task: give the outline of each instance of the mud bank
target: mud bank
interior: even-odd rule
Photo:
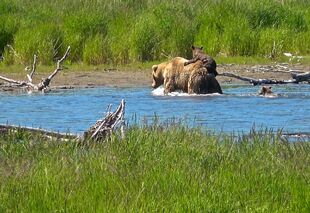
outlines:
[[[84,88],[104,86],[111,87],[138,87],[151,86],[152,81],[151,74],[151,69],[124,70],[112,69],[108,69],[92,71],[84,70],[86,71],[70,71],[70,67],[68,70],[65,70],[58,74],[51,84],[51,88],[69,89],[74,88]],[[218,73],[231,72],[240,75],[260,79],[269,79],[286,80],[292,78],[288,70],[297,70],[305,72],[309,71],[310,67],[302,65],[283,65],[279,64],[275,65],[244,65],[227,64],[223,65],[218,65]],[[248,84],[248,83],[234,78],[219,76],[217,78],[221,84]],[[25,77],[25,73],[6,73],[2,74],[0,70],[0,74],[10,78],[23,80]],[[10,90],[10,88],[6,87],[4,82],[0,82],[0,86],[1,90]],[[36,73],[36,79],[41,79],[47,74]]]

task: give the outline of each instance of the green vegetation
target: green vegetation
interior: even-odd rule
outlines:
[[[163,60],[175,56],[191,57],[190,46],[194,44],[204,46],[207,53],[213,56],[236,57],[254,57],[276,59],[282,56],[284,52],[290,52],[296,55],[310,55],[310,1],[304,0],[206,0],[182,0],[178,1],[166,0],[117,0],[113,1],[103,0],[92,1],[70,0],[34,0],[30,1],[18,0],[0,0],[0,53],[3,52],[6,64],[12,64],[18,62],[30,64],[34,53],[38,53],[42,64],[49,65],[64,52],[68,45],[72,45],[72,50],[69,63],[83,63],[92,65],[105,64],[124,64],[157,60]],[[20,58],[12,58],[10,51],[5,47],[10,43],[20,55]]]
[[[310,146],[309,142],[300,142],[292,143],[281,140],[277,134],[269,131],[253,132],[248,135],[241,135],[237,137],[221,135],[216,136],[198,129],[189,129],[181,126],[165,128],[157,127],[132,127],[128,130],[125,138],[121,139],[116,135],[106,142],[86,144],[78,144],[74,142],[47,141],[39,136],[32,135],[24,132],[12,133],[0,136],[0,212],[8,212],[142,212],[238,212],[310,212],[310,206]]]

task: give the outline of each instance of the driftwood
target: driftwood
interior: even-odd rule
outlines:
[[[89,140],[93,141],[97,141],[106,139],[114,130],[120,126],[121,128],[122,137],[124,137],[124,121],[125,105],[125,101],[121,99],[121,102],[115,112],[108,111],[105,117],[99,120],[91,127],[86,131],[85,131],[83,136],[73,134],[61,133],[37,128],[25,127],[10,125],[6,124],[4,125],[0,125],[0,134],[6,134],[10,132],[23,131],[42,135],[43,137],[62,140],[68,140],[89,141]],[[112,107],[110,105],[109,109]]]
[[[110,110],[111,106],[109,108],[105,118],[101,120],[99,120],[91,127],[85,132],[84,133],[84,138],[88,138],[92,140],[100,140],[108,135],[120,124],[122,125],[121,128],[125,127],[124,126],[124,118],[125,106],[125,102],[123,99],[115,112],[111,112]],[[122,133],[123,135],[123,129],[121,129]]]
[[[7,125],[1,125],[0,123],[0,134],[6,134],[10,132],[24,131],[32,133],[41,135],[42,136],[51,139],[49,138],[54,138],[63,140],[68,139],[76,139],[77,137],[76,135],[63,133],[55,132],[42,129],[38,128],[24,127],[12,125],[5,124]]]
[[[249,82],[254,85],[269,84],[286,84],[295,83],[299,83],[298,81],[294,79],[290,80],[282,80],[264,79],[256,79],[248,77],[240,76],[233,73],[225,72],[224,73],[220,73],[219,76],[233,77],[234,78],[245,81]]]
[[[305,72],[307,73],[291,73],[291,77],[298,82],[306,82],[310,83],[310,72]]]
[[[300,70],[296,70],[290,69],[287,65],[289,64],[278,64],[274,65],[256,65],[252,67],[244,69],[246,70],[244,71],[251,72],[257,72],[262,73],[266,72],[279,73],[287,73],[291,75],[292,79],[286,80],[266,79],[257,79],[249,77],[241,76],[233,73],[227,72],[226,72],[219,74],[219,76],[223,76],[235,78],[240,80],[249,82],[254,85],[269,84],[286,84],[297,83],[306,82],[310,83],[310,73],[308,72],[304,72]]]
[[[301,139],[305,139],[309,140],[310,138],[310,133],[304,132],[300,132],[298,133],[282,133],[281,136],[285,138],[292,138]]]
[[[34,55],[34,59],[32,67],[31,73],[27,75],[28,80],[26,81],[20,81],[0,76],[0,79],[9,83],[11,84],[8,86],[15,88],[26,88],[27,90],[36,91],[40,91],[45,92],[48,90],[51,80],[56,76],[58,72],[62,70],[61,63],[67,58],[70,51],[70,46],[69,46],[66,51],[62,58],[57,61],[56,68],[53,73],[48,76],[47,78],[43,79],[42,79],[40,83],[36,84],[33,83],[33,75],[35,74],[37,62],[37,57],[38,56]]]

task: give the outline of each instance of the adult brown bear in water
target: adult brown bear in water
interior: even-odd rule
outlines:
[[[189,66],[184,66],[184,63],[188,62],[188,60],[184,58],[180,57],[176,57],[170,61],[159,64],[152,67],[152,76],[153,80],[152,87],[155,88],[159,87],[160,85],[164,85],[164,93],[167,94],[167,93],[179,90],[191,94],[193,93],[200,94],[218,93],[223,94],[220,86],[214,75],[210,75],[204,65],[201,61],[197,61],[188,65]]]
[[[207,69],[209,74],[213,74],[215,77],[219,74],[218,73],[216,70],[216,65],[217,67],[215,60],[210,56],[205,53],[204,54],[203,47],[197,47],[193,45],[192,46],[192,51],[193,59],[190,60],[184,63],[185,66],[190,65],[188,64],[194,63],[198,61],[200,61],[202,62],[204,67]]]

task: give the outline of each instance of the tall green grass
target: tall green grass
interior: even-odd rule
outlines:
[[[73,212],[116,212],[138,212],[168,211],[179,212],[191,211],[196,212],[231,212],[235,211],[250,212],[310,212],[310,171],[309,142],[300,142],[292,143],[281,140],[277,133],[266,131],[253,132],[249,135],[241,135],[237,137],[221,135],[216,136],[198,129],[190,129],[179,126],[169,128],[153,127],[132,127],[128,129],[125,138],[121,139],[116,135],[107,141],[101,143],[79,144],[73,141],[65,142],[47,140],[38,135],[31,135],[25,132],[11,133],[5,136],[0,135],[0,212]]]
[[[108,0],[92,1],[60,0],[51,1],[43,0],[35,0],[26,2],[21,0],[1,0],[0,5],[0,51],[9,56],[9,52],[4,48],[8,44],[13,45],[25,63],[31,61],[33,52],[40,53],[42,57],[40,62],[44,64],[51,64],[69,45],[73,46],[69,60],[73,63],[80,62],[88,64],[96,64],[109,63],[122,64],[145,61],[161,60],[176,56],[191,57],[190,48],[192,44],[205,46],[205,51],[213,56],[241,56],[260,57],[276,59],[282,56],[284,52],[289,52],[299,55],[310,55],[310,2],[305,0],[263,0],[259,1],[251,0],[190,0],[171,1],[155,0],[138,1],[126,0],[106,1]]]

